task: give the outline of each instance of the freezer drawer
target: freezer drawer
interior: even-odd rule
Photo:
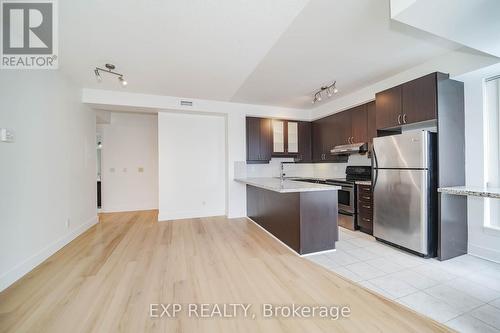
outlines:
[[[374,218],[373,235],[378,238],[420,253],[424,255],[429,255],[428,237],[429,229],[428,204],[429,186],[427,170],[415,170],[379,169],[374,171],[377,179],[374,191]]]

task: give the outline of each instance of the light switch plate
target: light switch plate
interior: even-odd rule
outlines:
[[[14,142],[14,133],[6,128],[0,128],[0,142],[4,142],[9,143]]]

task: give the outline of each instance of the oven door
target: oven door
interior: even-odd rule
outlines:
[[[356,213],[355,208],[355,199],[354,186],[348,185],[343,184],[338,192],[338,207],[339,211],[342,211],[350,214],[354,214]]]

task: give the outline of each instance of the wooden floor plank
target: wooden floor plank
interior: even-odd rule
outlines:
[[[100,222],[52,256],[31,272],[0,294],[0,332],[260,332],[374,332],[445,332],[447,328],[396,303],[381,297],[293,253],[249,220],[217,217],[159,222],[155,211],[101,214]],[[185,310],[175,319],[149,318],[150,303],[198,303],[240,303],[251,304],[255,318],[215,319],[196,319],[188,317]],[[321,318],[262,318],[261,306],[265,303],[291,305],[348,305],[351,309],[351,317],[335,321]]]

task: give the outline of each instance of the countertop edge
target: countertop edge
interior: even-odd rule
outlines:
[[[234,181],[245,184],[276,192],[279,193],[292,193],[309,192],[332,191],[337,191],[342,188],[339,186],[329,185],[313,184],[309,187],[305,186],[303,182],[295,181],[286,179],[285,182],[290,183],[298,183],[298,185],[303,187],[295,188],[280,188],[259,183],[254,180],[250,179],[238,178],[234,178]],[[263,180],[267,179],[268,180],[279,181],[279,180],[272,178],[262,178]]]
[[[472,196],[488,198],[493,198],[500,199],[500,188],[479,188],[463,186],[458,186],[456,187],[448,187],[438,188],[438,192],[447,194],[465,196]]]

